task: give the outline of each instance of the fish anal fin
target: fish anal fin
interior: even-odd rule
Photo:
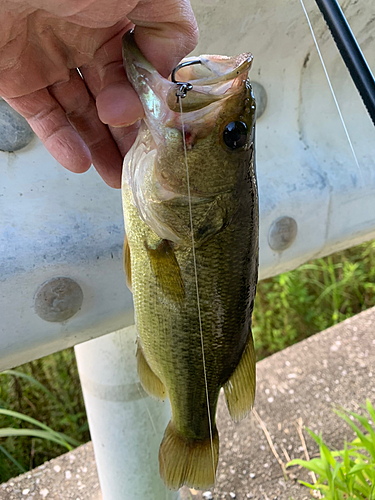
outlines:
[[[123,251],[123,262],[126,278],[126,283],[130,291],[132,291],[132,287],[131,266],[131,260],[130,249],[128,239],[126,233],[125,235]]]
[[[172,490],[178,490],[181,486],[186,485],[191,488],[200,489],[206,489],[214,484],[219,454],[219,438],[216,426],[213,430],[212,450],[211,447],[211,440],[209,437],[203,440],[191,439],[185,438],[179,434],[172,421],[170,421],[166,429],[159,451],[159,465],[160,475],[167,487]]]
[[[255,361],[256,359],[253,341],[251,333],[250,334],[249,339],[239,363],[230,378],[223,386],[227,405],[229,412],[233,421],[237,422],[241,420],[251,411],[255,397],[256,378]]]
[[[152,269],[159,284],[163,292],[168,298],[181,303],[185,296],[185,290],[180,268],[171,242],[165,239],[160,241],[160,243],[154,247],[150,247],[145,242],[145,247],[147,251]]]
[[[137,361],[137,370],[138,374],[141,384],[144,389],[150,396],[160,400],[166,400],[166,390],[164,385],[150,367],[144,355],[142,348],[137,341],[137,351],[136,355]]]

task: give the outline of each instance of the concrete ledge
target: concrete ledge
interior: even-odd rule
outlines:
[[[278,454],[286,463],[285,452],[292,458],[303,457],[304,452],[296,426],[298,419],[314,431],[322,432],[326,442],[333,447],[341,448],[345,438],[352,439],[349,429],[332,411],[333,404],[358,411],[367,397],[375,402],[375,307],[258,363],[257,367],[258,383],[255,409],[267,428]],[[295,479],[311,480],[305,471],[294,469],[286,481],[278,463],[254,414],[235,426],[231,421],[221,396],[217,420],[221,443],[219,468],[213,498],[251,500],[303,500],[311,498],[309,491],[299,485]],[[91,442],[71,452],[49,462],[0,486],[0,500],[32,500],[36,499],[59,500],[99,500],[101,496]],[[181,492],[181,500],[210,498],[209,492],[205,495],[184,488]],[[310,457],[316,454],[318,447],[305,435]]]
[[[37,500],[41,499],[52,500],[101,500],[101,495],[92,444],[93,443],[89,442],[71,452],[49,461],[29,472],[23,474],[0,485],[0,500]]]

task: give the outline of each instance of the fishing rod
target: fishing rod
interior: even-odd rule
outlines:
[[[375,79],[357,42],[355,37],[337,0],[315,0],[330,30],[341,56],[349,71],[352,79],[375,126]]]

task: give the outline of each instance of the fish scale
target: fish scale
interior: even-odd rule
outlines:
[[[137,361],[141,383],[149,394],[162,399],[169,397],[173,416],[165,432],[159,453],[160,473],[167,486],[175,490],[184,484],[197,488],[206,488],[214,482],[218,457],[219,439],[215,421],[216,408],[219,391],[223,386],[232,419],[240,420],[251,410],[255,392],[255,358],[251,330],[251,320],[257,280],[258,258],[258,202],[254,160],[254,138],[255,104],[247,76],[252,59],[246,54],[233,59],[232,69],[227,58],[223,59],[231,79],[222,74],[224,97],[217,93],[211,101],[209,91],[203,100],[198,85],[194,86],[182,116],[168,105],[170,92],[176,92],[174,84],[160,76],[138,50],[131,35],[124,37],[124,59],[129,78],[139,95],[145,110],[144,126],[124,161],[122,192],[126,233],[125,267],[133,293],[138,340]],[[185,159],[182,119],[194,139],[186,150]],[[155,151],[152,162],[140,151]],[[186,160],[189,168],[190,201],[186,173]],[[159,102],[157,106],[149,105],[150,96]],[[220,61],[220,56],[214,56],[215,69]],[[215,92],[221,91],[215,75]],[[198,310],[197,285],[199,292],[200,325]],[[205,56],[204,63],[210,65],[210,56]],[[203,88],[208,89],[209,76]],[[157,109],[158,119],[153,113]]]

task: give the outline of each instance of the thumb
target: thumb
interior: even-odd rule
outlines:
[[[149,61],[164,77],[168,77],[172,70],[180,61],[184,57],[195,48],[198,40],[198,30],[196,21],[190,4],[188,0],[150,0],[139,3],[127,17],[135,24],[134,34],[135,40],[138,46],[144,55]]]

